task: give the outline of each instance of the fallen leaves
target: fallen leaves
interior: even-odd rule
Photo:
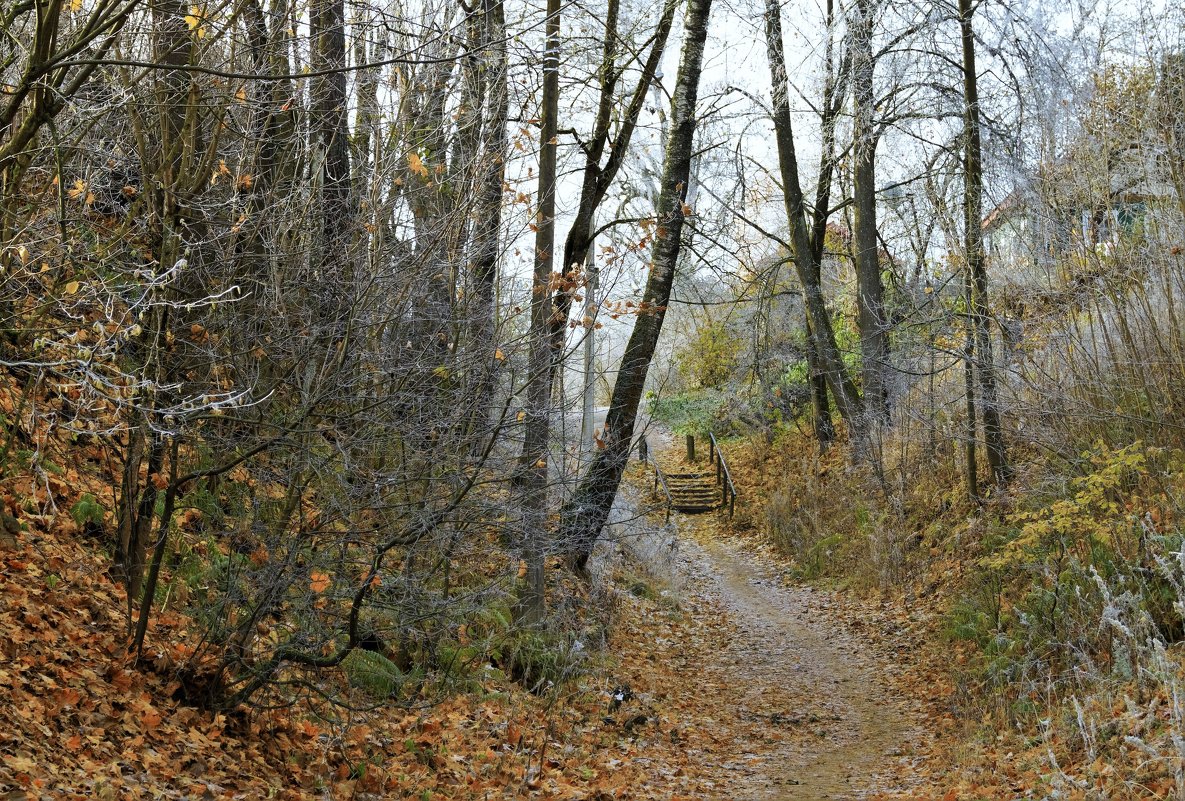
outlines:
[[[314,593],[321,593],[328,589],[331,584],[331,578],[327,573],[320,571],[313,571],[310,575],[310,587]]]

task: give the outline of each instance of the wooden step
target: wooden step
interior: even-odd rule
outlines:
[[[711,511],[721,507],[721,492],[719,487],[715,485],[714,481],[705,481],[701,479],[695,480],[669,481],[668,485],[670,493],[672,506],[676,510],[687,513],[697,513]]]
[[[719,508],[719,504],[715,503],[711,504],[688,504],[674,503],[671,508],[684,513],[701,513],[715,510]]]

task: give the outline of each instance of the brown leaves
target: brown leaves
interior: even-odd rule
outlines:
[[[326,573],[321,571],[312,571],[310,575],[310,589],[315,593],[321,593],[328,589],[331,584],[330,576]]]
[[[95,201],[95,196],[89,187],[88,183],[84,180],[80,178],[75,180],[73,184],[67,191],[67,196],[72,199],[82,203],[87,206],[93,205]]]

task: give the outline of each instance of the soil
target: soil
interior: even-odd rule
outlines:
[[[676,704],[683,728],[715,730],[721,734],[699,744],[692,738],[689,756],[710,779],[693,797],[763,801],[816,801],[822,799],[859,799],[908,792],[930,740],[917,699],[898,697],[889,677],[893,668],[888,659],[838,614],[828,591],[792,583],[781,566],[747,550],[741,542],[721,536],[717,514],[676,515],[662,528],[640,513],[648,503],[647,494],[636,486],[624,488],[614,513],[616,542],[648,573],[666,585],[679,606],[686,635],[668,645],[663,641],[644,659],[674,668],[674,675],[653,685],[656,697],[692,693],[696,696]]]
[[[733,683],[741,690],[736,715],[765,718],[774,726],[787,726],[806,736],[786,738],[773,751],[764,743],[739,742],[737,758],[754,769],[738,772],[730,797],[768,801],[816,801],[822,799],[858,798],[895,788],[901,768],[909,767],[908,747],[918,734],[905,706],[880,679],[881,666],[840,621],[832,619],[811,588],[788,586],[748,557],[735,543],[716,541],[705,543],[680,542],[680,574],[685,578],[682,593],[700,595],[726,609],[737,629],[731,643],[703,671],[714,679]]]

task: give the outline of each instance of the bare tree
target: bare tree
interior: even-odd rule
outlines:
[[[681,246],[681,237],[687,212],[685,201],[690,178],[696,125],[696,106],[712,0],[689,0],[684,23],[684,40],[672,103],[671,128],[666,145],[659,199],[656,208],[656,232],[651,254],[651,268],[632,332],[624,351],[610,403],[601,448],[586,470],[573,497],[561,511],[560,538],[574,567],[583,571],[609,514],[630,452],[637,415],[651,361],[655,352],[670,298]]]
[[[523,550],[527,568],[526,580],[519,603],[520,615],[529,624],[539,623],[544,613],[545,522],[547,506],[548,467],[547,454],[550,434],[552,354],[550,335],[554,311],[551,296],[554,259],[558,129],[561,0],[547,0],[541,117],[539,183],[531,309],[525,437],[523,451]]]
[[[996,381],[993,348],[989,327],[990,321],[988,287],[982,229],[983,168],[978,85],[975,58],[975,36],[972,23],[974,9],[971,0],[959,0],[959,18],[964,84],[964,224],[966,268],[970,277],[968,313],[974,324],[974,365],[978,378],[987,457],[994,481],[1003,484],[1009,479],[1010,471],[1005,446]],[[969,450],[968,459],[969,485],[975,494],[974,454]],[[968,412],[972,415],[972,400],[968,397]]]
[[[872,0],[854,0],[849,7],[849,34],[851,58],[854,119],[852,132],[854,232],[853,244],[856,278],[857,321],[861,344],[863,397],[865,410],[873,424],[884,422],[888,414],[886,374],[889,365],[888,326],[884,308],[884,294],[876,209],[876,174],[875,165],[878,134],[874,118],[874,59],[872,43],[877,3]]]
[[[807,222],[788,98],[787,77],[783,48],[780,4],[772,0],[766,4],[764,20],[773,91],[773,118],[783,192],[795,264],[803,292],[814,352],[840,413],[848,426],[851,439],[858,453],[868,453],[868,436],[862,401],[847,371],[836,343],[833,327],[822,290],[818,265],[815,255],[817,245],[813,241]]]

